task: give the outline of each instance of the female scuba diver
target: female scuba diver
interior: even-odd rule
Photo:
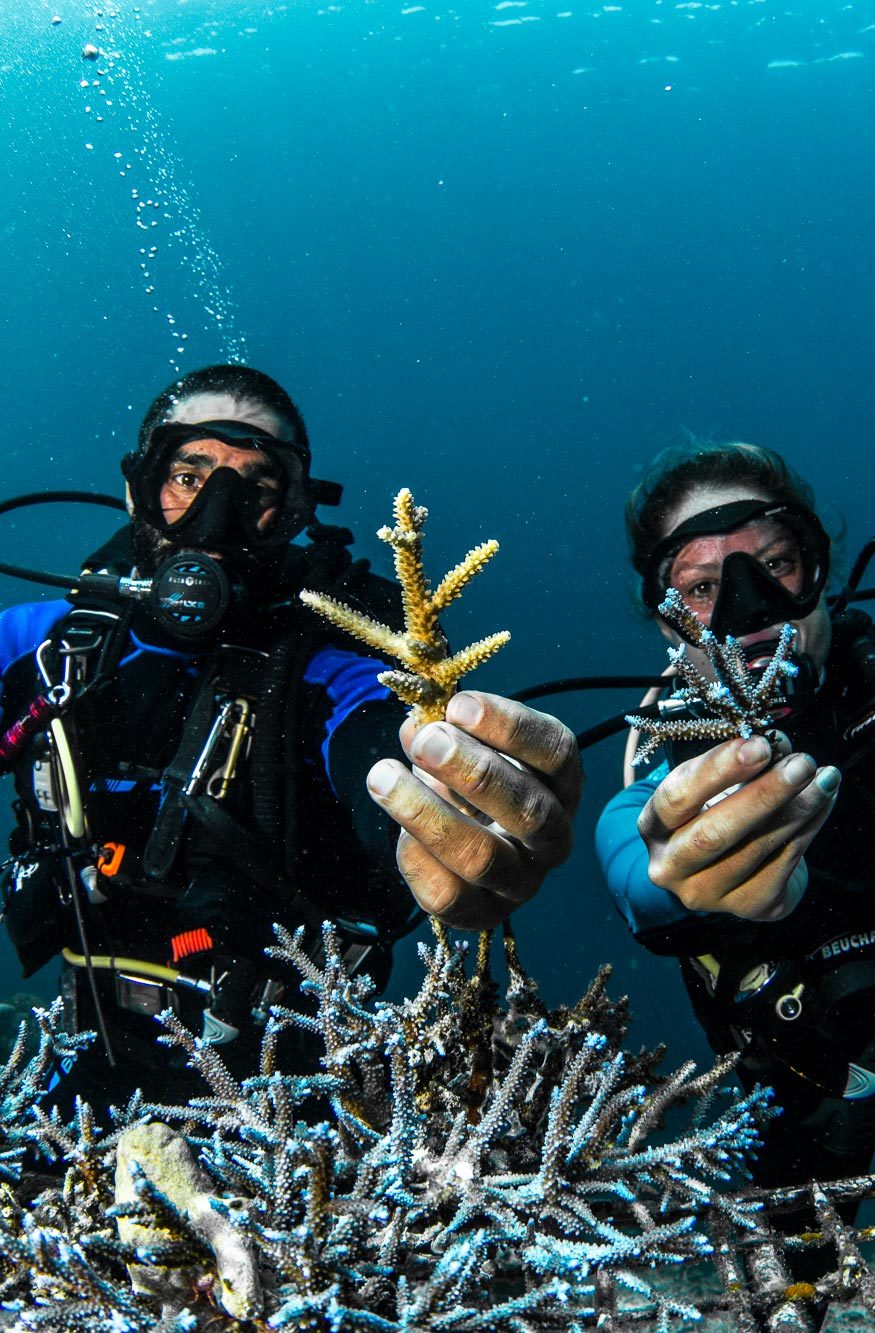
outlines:
[[[704,742],[669,745],[664,761],[612,799],[598,821],[597,848],[612,897],[636,939],[652,952],[677,956],[696,1015],[716,1052],[738,1052],[737,1072],[744,1085],[771,1084],[783,1113],[765,1126],[763,1147],[752,1167],[754,1182],[766,1188],[866,1173],[875,1147],[875,868],[870,839],[875,794],[875,631],[869,616],[826,594],[832,543],[816,514],[812,489],[775,452],[752,444],[689,444],[662,451],[627,501],[626,523],[642,606],[668,640],[682,642],[656,609],[672,585],[719,639],[736,636],[752,669],[767,665],[784,622],[797,628],[794,654],[799,671],[781,718],[782,733],[714,745]],[[812,1281],[831,1264],[831,1256],[822,1249],[795,1253],[798,1275]],[[778,1224],[790,1232],[802,1230],[808,1220],[797,1212]],[[705,674],[711,674],[704,653],[689,645],[686,650]]]

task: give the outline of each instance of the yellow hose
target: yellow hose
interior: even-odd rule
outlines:
[[[177,970],[166,966],[132,958],[106,955],[92,955],[90,959],[91,966],[95,969],[116,971],[139,978],[154,980],[170,984],[179,984],[208,992],[210,991],[210,983],[204,980],[198,980],[185,976]],[[63,948],[62,957],[72,966],[83,967],[87,965],[85,956],[74,952],[68,948]]]
[[[80,839],[85,833],[85,815],[81,792],[69,743],[62,721],[57,717],[52,720],[50,727],[56,750],[61,777],[59,785],[62,789],[58,794],[61,812],[70,835],[74,839]]]

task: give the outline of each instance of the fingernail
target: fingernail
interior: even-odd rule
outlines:
[[[819,788],[825,793],[830,795],[837,791],[842,779],[840,771],[832,765],[821,769],[817,774],[815,780]]]
[[[440,765],[448,760],[456,748],[454,739],[446,729],[439,724],[433,724],[424,728],[413,741],[411,751],[413,758],[418,761],[425,761],[434,765]]]
[[[481,721],[484,711],[482,702],[476,695],[466,692],[462,692],[451,699],[447,708],[448,720],[463,726],[473,727]]]
[[[389,795],[398,781],[398,772],[393,765],[382,760],[372,768],[368,774],[367,785],[370,792],[376,797],[384,798]]]
[[[743,764],[752,765],[761,762],[771,755],[771,748],[767,740],[761,736],[755,736],[745,741],[738,749],[738,757]]]
[[[796,785],[811,778],[816,768],[816,763],[809,755],[801,754],[795,754],[789,758],[783,768],[783,776],[788,785]]]

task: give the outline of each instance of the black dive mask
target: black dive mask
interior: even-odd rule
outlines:
[[[194,424],[170,421],[154,428],[147,451],[128,453],[121,466],[131,490],[135,515],[177,546],[236,553],[242,550],[267,555],[287,545],[313,519],[316,504],[338,504],[342,488],[336,483],[319,481],[309,476],[310,453],[307,444],[283,440],[247,423],[227,420],[212,420]],[[172,524],[163,515],[160,498],[172,455],[183,445],[211,439],[264,456],[272,464],[271,475],[276,478],[276,515],[266,531],[259,530],[259,520],[267,503],[274,503],[273,495],[266,495],[263,474],[243,475],[232,468],[220,467],[214,470],[187,509]]]
[[[284,544],[288,539],[284,531],[276,532],[277,526],[285,530],[287,526],[282,520],[286,489],[282,486],[269,494],[276,495],[277,517],[266,532],[260,531],[259,522],[265,507],[265,493],[256,478],[242,475],[231,467],[218,467],[210,474],[188,508],[174,522],[168,523],[161,514],[164,533],[177,545],[204,550],[231,552],[241,549],[255,549],[274,546],[278,539]]]
[[[816,515],[802,505],[756,500],[743,500],[711,508],[686,520],[653,548],[644,576],[643,597],[650,610],[656,611],[665,594],[672,563],[682,548],[697,537],[727,534],[754,522],[774,522],[785,528],[795,541],[802,567],[801,591],[795,595],[755,557],[745,552],[731,552],[722,562],[719,587],[708,626],[718,639],[753,634],[773,625],[803,619],[816,608],[829,574],[830,540]]]

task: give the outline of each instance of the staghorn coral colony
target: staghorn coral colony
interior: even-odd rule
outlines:
[[[735,1228],[753,1227],[757,1206],[728,1193],[768,1111],[766,1094],[721,1094],[727,1063],[697,1077],[689,1064],[667,1077],[657,1072],[662,1052],[624,1053],[627,1009],[607,996],[605,968],[574,1007],[548,1011],[519,962],[512,934],[505,934],[506,984],[503,1002],[490,972],[488,938],[481,937],[472,968],[438,926],[433,947],[420,946],[425,975],[418,995],[395,1004],[372,999],[369,979],[347,976],[331,926],[324,927],[325,965],[315,966],[298,939],[279,929],[275,954],[299,970],[310,1011],[276,1008],[264,1032],[260,1071],[237,1083],[218,1055],[165,1013],[166,1040],[183,1047],[205,1081],[205,1095],[180,1108],[128,1106],[102,1135],[84,1105],[70,1127],[31,1104],[56,1052],[69,1051],[54,1010],[40,1015],[41,1051],[26,1064],[14,1052],[4,1072],[3,1176],[0,1204],[0,1299],[20,1330],[190,1330],[198,1328],[413,1331],[572,1330],[594,1326],[605,1275],[664,1326],[696,1312],[672,1296],[659,1274],[709,1251],[701,1219],[721,1213]],[[277,1037],[289,1023],[318,1032],[324,1045],[321,1071],[293,1077],[273,1067]],[[64,1170],[28,1203],[34,1180],[20,1168],[27,1144]],[[180,1167],[193,1192],[167,1188],[169,1156],[199,1158]],[[658,1132],[668,1109],[686,1107],[684,1132],[668,1136]],[[113,1192],[116,1164],[129,1187]]]

